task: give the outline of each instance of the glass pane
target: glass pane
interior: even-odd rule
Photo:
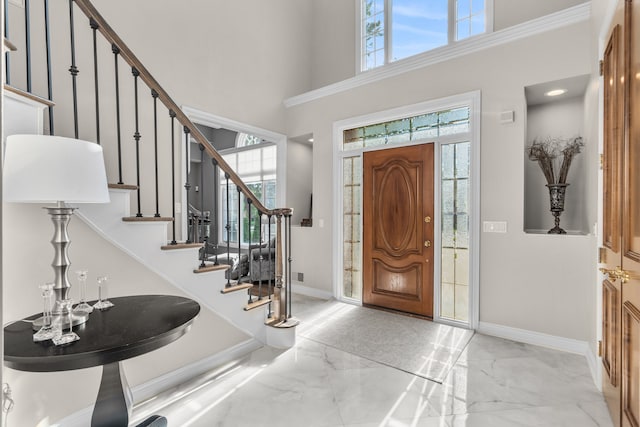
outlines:
[[[343,273],[343,293],[345,297],[352,297],[353,293],[352,286],[352,274],[351,270],[344,270]]]
[[[352,225],[353,219],[353,215],[345,215],[344,217],[343,230],[343,238],[344,242],[352,242],[353,240],[353,229]]]
[[[353,167],[353,163],[352,158],[345,158],[343,161],[343,184],[346,185],[352,184]]]
[[[454,178],[454,163],[455,145],[453,144],[441,145],[442,169],[442,179],[450,179]]]
[[[442,247],[454,247],[454,214],[442,214]]]
[[[361,213],[360,211],[361,199],[361,188],[359,185],[355,185],[352,189],[353,193],[353,197],[352,212],[355,213]]]
[[[455,144],[456,150],[455,163],[456,173],[456,177],[461,178],[469,178],[469,161],[470,149],[470,145],[467,141],[467,143],[461,143]]]
[[[345,241],[344,246],[343,267],[345,271],[353,270],[352,269],[352,252],[353,244],[351,243],[346,242]]]
[[[384,49],[380,49],[375,52],[375,66],[377,66],[384,65],[385,61],[385,54]]]
[[[419,2],[412,0],[394,0],[392,9],[391,24],[393,45],[392,50],[392,61],[404,58],[448,44],[448,0],[435,0]]]
[[[345,213],[351,213],[352,211],[352,196],[353,192],[351,186],[344,186],[343,189],[343,209]]]
[[[255,174],[260,172],[261,161],[260,154],[260,150],[251,150],[238,153],[238,174],[241,175]]]
[[[455,283],[455,250],[451,248],[442,248],[442,259],[441,278],[442,282],[447,283]]]
[[[442,213],[452,214],[455,213],[454,198],[455,194],[454,189],[455,181],[451,180],[443,180],[441,186]]]
[[[469,239],[468,214],[460,214],[456,216],[456,240],[455,238],[456,247],[461,248],[469,248]]]
[[[469,19],[464,19],[457,22],[456,40],[461,40],[469,37],[470,33],[470,23]]]
[[[277,168],[277,146],[270,146],[261,149],[263,158],[263,162],[262,169],[263,173],[268,172],[275,171]]]
[[[455,317],[455,296],[454,285],[450,283],[442,283],[441,290],[442,297],[441,298],[441,315],[442,317],[454,319]]]
[[[441,112],[439,115],[439,122],[440,126],[453,123],[459,122],[463,122],[468,121],[469,117],[469,107],[462,107],[464,108],[459,108],[451,110]]]
[[[356,183],[360,184],[362,181],[362,161],[361,157],[354,157],[353,160],[353,182]]]
[[[456,249],[455,276],[456,279],[455,282],[458,285],[468,285],[469,271],[469,259],[468,255],[469,251],[466,249]]]
[[[355,129],[345,130],[343,133],[344,142],[346,143],[355,142],[363,139],[364,135],[364,128],[357,128]]]
[[[483,0],[472,0],[471,2],[472,6],[471,10],[472,14],[476,14],[483,13],[485,9],[485,1]]]
[[[464,17],[469,16],[470,12],[470,6],[471,0],[457,0],[457,20],[459,20]]]
[[[468,180],[464,179],[457,179],[456,182],[456,195],[455,199],[456,203],[456,213],[468,213],[469,194],[468,193]]]
[[[363,140],[357,140],[357,141],[349,143],[345,143],[343,147],[343,150],[346,151],[356,149],[363,148]]]
[[[414,132],[419,131],[430,129],[437,127],[438,121],[438,113],[431,113],[423,115],[414,117],[411,119],[412,129]]]
[[[472,16],[471,21],[471,27],[470,34],[473,35],[481,34],[485,32],[485,15],[483,14],[480,14]]]

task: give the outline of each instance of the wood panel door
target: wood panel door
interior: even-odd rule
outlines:
[[[383,307],[429,317],[433,317],[433,177],[434,153],[433,143],[414,146],[366,152],[363,159],[363,304]]]
[[[619,0],[604,60],[604,131],[603,244],[606,248],[603,261],[606,277],[603,283],[603,350],[602,359],[604,367],[603,389],[615,426],[640,427],[640,421],[640,11],[639,0]]]
[[[621,251],[622,243],[621,227],[622,217],[622,177],[625,118],[625,96],[623,83],[625,70],[624,40],[624,0],[619,2],[614,18],[603,58],[604,130],[603,189],[603,244],[605,253],[602,259],[606,271],[614,271],[620,266],[622,255]],[[622,295],[621,282],[614,274],[606,276],[602,286],[602,359],[603,366],[602,389],[616,427],[620,425],[621,369],[621,345]]]
[[[628,82],[627,89],[626,117],[628,121],[625,127],[626,135],[623,153],[623,198],[622,221],[622,268],[619,276],[622,283],[622,423],[623,427],[638,427],[640,423],[640,0],[626,0],[625,41],[627,45],[627,73],[624,80]]]

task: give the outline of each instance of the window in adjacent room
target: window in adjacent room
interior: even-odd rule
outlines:
[[[252,135],[239,133],[236,142],[236,149],[227,150],[222,154],[225,160],[266,208],[271,209],[275,208],[276,200],[276,186],[277,146]],[[261,232],[263,240],[267,240],[267,224],[260,224],[257,209],[251,205],[251,229],[249,225],[249,210],[244,195],[241,195],[242,199],[238,201],[239,194],[235,185],[229,180],[229,216],[231,220],[229,242],[238,244],[238,238],[243,245],[260,242]],[[227,231],[225,227],[227,220],[227,182],[221,170],[219,179],[220,185],[221,211],[219,216],[221,220],[219,225],[220,235],[223,242],[227,242]],[[241,221],[240,236],[237,235],[237,212],[239,208]],[[271,237],[275,236],[275,226],[271,226]]]
[[[361,70],[369,70],[391,62],[419,54],[488,31],[489,6],[493,0],[431,0],[427,1],[409,0],[361,0],[361,54]]]

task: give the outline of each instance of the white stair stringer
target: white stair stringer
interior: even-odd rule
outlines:
[[[242,291],[225,294],[220,293],[226,283],[223,270],[197,274],[192,271],[199,266],[198,248],[190,248],[171,250],[161,250],[161,246],[167,244],[167,222],[124,222],[122,218],[130,215],[130,190],[110,189],[111,203],[103,204],[83,204],[76,210],[76,214],[98,233],[117,247],[143,264],[194,299],[263,343],[267,343],[267,338],[265,321],[267,316],[268,305],[249,311],[242,310],[248,300],[247,293]]]

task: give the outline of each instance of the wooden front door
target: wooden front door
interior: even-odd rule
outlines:
[[[414,146],[381,150],[364,153],[363,170],[363,304],[377,306],[432,317],[433,313],[433,169],[434,160],[433,143]]]
[[[604,189],[603,199],[604,205],[603,241],[606,251],[603,261],[605,274],[603,285],[603,361],[604,366],[603,387],[615,426],[638,427],[640,422],[640,9],[639,0],[620,0],[612,27],[609,43],[617,45],[620,57],[614,61],[606,56],[610,49],[605,52],[604,73],[605,94],[604,111],[605,116]],[[619,70],[607,77],[607,70],[615,65]],[[620,87],[607,98],[608,87]]]

